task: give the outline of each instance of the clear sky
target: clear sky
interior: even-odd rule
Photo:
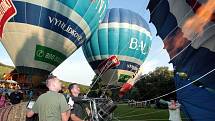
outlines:
[[[61,79],[65,81],[72,82],[74,82],[86,85],[90,85],[93,78],[95,74],[89,65],[84,56],[80,47],[78,50],[59,66],[53,71],[53,74],[57,76]],[[162,66],[167,66],[171,68],[172,70],[172,65],[168,64],[169,60],[169,57],[167,53],[163,48],[163,44],[162,40],[158,37],[156,37],[156,30],[154,26],[150,23],[149,23],[152,34],[152,46],[148,56],[146,60],[142,66],[145,72],[146,73],[153,70],[155,67]],[[146,6],[147,6],[149,0],[110,0],[110,3],[109,8],[124,8],[129,9],[138,13],[148,22],[149,22],[149,16],[150,14],[148,10],[146,10]],[[5,64],[12,65],[14,66],[2,44],[0,44],[0,62]]]

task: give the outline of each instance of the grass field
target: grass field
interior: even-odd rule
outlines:
[[[121,104],[120,106],[119,104],[117,108],[114,112],[114,116],[113,114],[114,120],[115,121],[120,121],[118,120],[123,121],[125,120],[130,121],[138,121],[136,120],[143,121],[168,121],[168,115],[169,117],[168,110],[169,109],[162,109],[146,108],[140,108],[130,107],[126,104]],[[182,117],[183,119],[185,118],[183,114]],[[184,121],[186,120],[182,120]]]

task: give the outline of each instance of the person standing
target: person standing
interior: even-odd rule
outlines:
[[[169,121],[183,121],[181,120],[180,111],[180,104],[174,100],[172,98],[172,101],[171,99],[169,103],[168,101],[169,115]]]
[[[59,79],[55,76],[51,75],[46,81],[46,86],[48,87],[49,91],[39,96],[32,108],[33,109],[29,109],[26,114],[28,118],[29,117],[32,117],[35,113],[38,114],[39,118],[39,121],[68,121],[69,115],[70,113],[69,106],[63,94],[58,93],[61,89],[61,83]]]
[[[80,93],[80,89],[78,85],[79,84],[73,83],[72,85],[71,83],[68,87],[69,93],[70,91],[70,96],[68,104],[71,106],[71,112],[70,119],[73,121],[83,121],[85,119],[86,115],[89,115],[90,114],[90,110],[88,109],[84,103],[86,103],[86,101],[82,100],[84,98],[79,95]]]

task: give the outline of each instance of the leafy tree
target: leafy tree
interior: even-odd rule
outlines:
[[[89,93],[88,96],[93,97],[99,97],[101,94],[102,89],[102,85],[101,81],[103,81],[97,76],[99,75],[95,75],[93,79],[92,80],[92,84],[91,82],[90,88],[91,88]]]
[[[139,100],[140,100],[140,94],[138,88],[134,87],[130,92],[130,99]]]
[[[174,90],[175,90],[175,86],[173,78],[173,71],[168,70],[168,67],[157,67],[154,71],[149,73],[142,76],[141,80],[136,83],[135,86],[138,90],[140,92],[136,94],[139,98],[141,100],[145,100],[157,97],[170,92]],[[171,94],[173,95],[169,95],[165,97],[163,98],[165,99],[169,99],[171,97],[175,98],[175,94]]]

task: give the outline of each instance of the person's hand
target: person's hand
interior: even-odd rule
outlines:
[[[87,98],[87,95],[84,95],[83,98]]]
[[[87,115],[90,116],[91,115],[91,111],[87,108],[86,109]]]

